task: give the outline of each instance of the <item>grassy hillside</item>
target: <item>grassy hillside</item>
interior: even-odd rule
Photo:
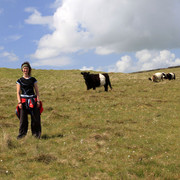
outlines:
[[[113,90],[108,92],[104,92],[104,88],[99,88],[95,91],[91,90],[87,91],[83,78],[79,70],[67,71],[43,70],[33,70],[31,74],[37,78],[41,97],[44,107],[44,111],[41,116],[42,120],[42,137],[39,141],[31,136],[31,132],[29,127],[28,135],[22,140],[17,140],[19,121],[15,114],[15,108],[17,104],[16,95],[16,81],[23,73],[18,69],[7,69],[1,68],[0,71],[0,172],[0,179],[16,179],[20,180],[29,179],[39,180],[43,179],[66,179],[70,180],[85,179],[149,179],[180,179],[180,95],[179,91],[180,85],[180,68],[159,70],[166,72],[175,72],[177,79],[172,81],[166,80],[159,83],[153,83],[147,79],[155,72],[148,72],[128,74],[116,73],[109,73]]]

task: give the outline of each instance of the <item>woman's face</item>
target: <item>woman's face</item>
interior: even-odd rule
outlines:
[[[28,67],[24,67],[23,69],[23,73],[26,75],[30,74],[29,73],[29,68]]]

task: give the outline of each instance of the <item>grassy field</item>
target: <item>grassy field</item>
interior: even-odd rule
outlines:
[[[147,79],[155,72],[131,73],[132,74],[115,73],[109,73],[113,89],[105,93],[103,87],[87,91],[83,78],[78,70],[61,71],[53,70],[33,70],[32,75],[37,78],[42,102],[44,107],[44,111],[41,116],[42,120],[42,138],[38,140],[32,137],[30,128],[26,137],[21,140],[17,140],[19,125],[19,121],[15,114],[15,108],[17,104],[16,93],[16,80],[23,75],[20,69],[9,69],[1,68],[0,71],[0,172],[0,179],[13,179],[22,180],[26,179],[41,180],[62,180],[76,180],[85,179],[89,180],[130,179],[165,179],[167,180],[180,179],[180,74],[180,68],[168,69],[164,69],[159,71],[176,73],[177,79],[172,81],[166,80],[155,84]]]

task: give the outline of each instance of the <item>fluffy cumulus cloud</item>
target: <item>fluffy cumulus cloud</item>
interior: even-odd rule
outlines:
[[[47,25],[49,25],[50,28],[51,26],[52,20],[53,20],[52,16],[47,16],[43,17],[40,12],[35,9],[36,8],[30,7],[28,8],[26,8],[25,11],[33,14],[29,16],[29,18],[25,20],[26,23],[31,24]]]
[[[53,7],[57,6],[55,12],[52,17],[43,17],[36,9],[25,9],[33,14],[26,20],[26,23],[37,24],[47,24],[54,31],[50,34],[46,34],[39,40],[37,49],[33,55],[34,58],[40,61],[46,58],[56,58],[62,55],[69,54],[67,53],[85,52],[89,50],[94,50],[95,53],[101,55],[105,55],[113,53],[132,52],[139,51],[136,55],[139,60],[139,65],[144,63],[147,68],[151,66],[146,62],[152,60],[149,56],[153,56],[153,61],[157,61],[154,54],[150,51],[146,52],[140,50],[145,49],[151,50],[155,49],[157,50],[179,48],[180,46],[180,25],[179,21],[180,13],[180,0],[139,0],[135,1],[129,0],[75,0],[62,0],[64,1],[56,0]],[[121,68],[118,70],[123,70],[131,64],[133,63],[131,58],[127,57],[122,57],[122,59],[117,62],[117,68]],[[166,53],[161,50],[162,56]],[[157,58],[163,59],[160,54]]]
[[[175,57],[175,54],[174,54],[167,50],[158,51],[142,50],[137,52],[136,51],[135,57],[126,56],[120,57],[122,58],[118,61],[117,61],[115,65],[110,67],[109,70],[109,71],[118,72],[132,72],[148,70],[153,69],[170,67],[171,66],[176,66],[180,65],[180,59]]]

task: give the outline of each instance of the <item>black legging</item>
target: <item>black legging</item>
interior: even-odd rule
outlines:
[[[31,116],[31,127],[32,135],[36,137],[36,138],[40,138],[41,134],[41,122],[40,111],[38,107],[37,109],[37,105],[36,103],[34,108],[31,108],[27,109],[24,102],[23,104],[22,104],[22,109],[20,109],[20,125],[18,138],[24,137],[27,133],[28,129],[28,114],[32,115]]]

